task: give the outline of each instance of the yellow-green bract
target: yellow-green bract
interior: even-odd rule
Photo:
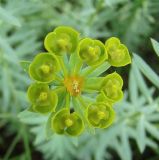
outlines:
[[[54,31],[49,33],[46,37],[44,41],[44,45],[47,51],[51,53],[55,53],[57,55],[61,55],[67,53],[73,53],[75,51],[78,44],[79,38],[79,33],[75,30],[73,28],[64,26],[59,26],[61,27],[57,27]]]
[[[96,103],[89,105],[89,107],[87,109],[87,118],[89,122],[93,127],[98,128],[106,128],[110,125],[111,125],[114,119],[115,115],[115,114],[114,110],[113,110],[111,105],[107,103],[103,103],[99,102],[100,103]]]
[[[124,44],[121,43],[119,39],[115,37],[112,37],[110,38],[105,42],[106,50],[108,54],[108,61],[112,66],[119,67],[124,66],[130,63],[131,63],[131,58],[129,52],[127,48]]]
[[[34,59],[32,63],[30,64],[29,69],[29,73],[31,78],[37,81],[41,82],[48,83],[54,80],[55,76],[55,74],[59,69],[59,64],[57,58],[53,54],[45,53],[41,53],[37,55]]]
[[[81,40],[78,47],[78,54],[81,59],[88,65],[98,65],[105,61],[108,57],[104,44],[98,40],[94,40],[89,38],[84,38],[86,39]]]
[[[76,136],[80,135],[83,131],[84,127],[83,121],[80,117],[76,112],[70,113],[69,109],[67,108],[65,108],[56,113],[56,115],[52,118],[51,125],[52,129],[57,133],[59,134],[63,134],[65,133],[72,136]]]
[[[114,72],[115,73],[109,74],[104,78],[102,85],[102,92],[101,94],[103,95],[103,99],[105,99],[105,101],[108,101],[112,103],[119,101],[121,98],[122,100],[123,94],[122,90],[123,82],[123,81],[121,77],[118,73]],[[102,94],[103,93],[105,94]]]
[[[55,92],[49,89],[49,86],[47,84],[35,83],[29,86],[28,90],[27,94],[30,101],[32,105],[31,108],[32,111],[37,112],[43,114],[44,114],[55,111],[56,106],[58,101],[58,98]]]

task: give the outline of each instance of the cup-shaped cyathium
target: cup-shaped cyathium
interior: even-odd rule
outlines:
[[[56,72],[59,70],[59,64],[57,58],[53,54],[45,53],[41,53],[37,55],[34,59],[32,63],[30,64],[29,69],[29,73],[31,78],[39,82],[49,83],[50,82],[54,80]]]
[[[81,118],[76,112],[70,113],[70,110],[68,108],[64,108],[62,109],[56,113],[56,115],[52,118],[51,125],[52,128],[54,132],[56,132],[58,134],[66,134],[72,136],[79,136],[83,131],[84,127],[83,120]]]
[[[104,99],[112,103],[116,102],[122,99],[123,95],[122,89],[123,83],[123,81],[121,77],[118,73],[114,72],[115,73],[109,74],[104,78],[102,85],[102,91],[104,94],[104,98],[102,99],[106,98]]]
[[[107,103],[99,102],[100,103],[95,103],[88,106],[86,114],[87,118],[88,121],[90,125],[96,128],[106,128],[112,124],[115,116],[115,113],[111,105]]]
[[[64,26],[59,26],[61,27],[57,27],[53,32],[48,33],[44,41],[44,45],[47,51],[51,53],[55,53],[57,55],[61,55],[65,53],[69,53],[69,54],[73,53],[76,49],[78,44],[79,38],[79,33],[77,31],[70,27]]]
[[[131,58],[129,52],[127,48],[124,44],[121,43],[119,39],[115,37],[112,37],[110,38],[105,42],[106,50],[108,54],[108,61],[112,66],[119,67],[124,66],[130,63],[131,63]]]
[[[78,47],[78,54],[81,59],[82,60],[88,65],[92,66],[93,65],[98,65],[105,61],[108,57],[104,44],[98,40],[94,40],[89,38],[84,38],[86,39],[81,40]]]
[[[37,112],[43,114],[49,113],[55,111],[56,106],[58,101],[58,98],[56,94],[53,90],[49,89],[49,86],[47,84],[39,83],[35,83],[30,85],[27,92],[28,98],[30,100],[31,104],[31,108],[30,108],[33,112]]]

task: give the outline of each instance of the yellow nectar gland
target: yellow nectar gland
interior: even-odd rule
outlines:
[[[68,118],[68,119],[65,120],[65,124],[67,127],[71,127],[73,125],[73,121],[72,120]]]
[[[111,59],[116,61],[119,62],[123,60],[125,55],[123,51],[118,49],[110,53],[110,55]]]
[[[117,96],[118,92],[117,93],[118,89],[117,83],[115,80],[115,82],[111,80],[108,80],[107,84],[105,85],[105,89],[104,89],[108,97],[114,97],[115,98]]]
[[[113,86],[110,86],[107,88],[105,90],[108,97],[116,98],[118,95],[118,87],[115,85],[111,85]]]
[[[97,114],[99,119],[105,119],[106,117],[106,116],[105,112],[101,111],[98,111]]]
[[[40,101],[45,101],[46,100],[48,96],[47,92],[41,92],[39,98]]]
[[[89,47],[88,51],[90,56],[93,57],[97,56],[98,52],[98,48],[96,47]]]
[[[44,74],[48,74],[50,71],[50,66],[43,64],[40,68]]]
[[[68,48],[68,40],[66,39],[59,39],[58,42],[59,47],[63,49],[64,50]]]
[[[66,78],[65,77],[64,84],[67,90],[72,96],[76,96],[80,94],[81,92],[82,87],[83,83],[83,78],[81,77],[75,76],[71,76]]]

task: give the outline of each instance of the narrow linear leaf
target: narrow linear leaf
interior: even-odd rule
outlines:
[[[135,76],[131,68],[129,76],[129,93],[131,102],[135,104],[137,103],[138,96],[138,92],[137,83],[135,79]]]
[[[159,121],[159,113],[157,112],[155,112],[148,117],[146,118],[151,122]]]
[[[137,143],[141,153],[144,151],[146,144],[146,137],[145,130],[145,126],[144,122],[145,120],[144,116],[141,116],[138,123],[137,124],[137,139],[136,137]]]
[[[18,114],[18,118],[19,118],[21,122],[28,124],[33,124],[31,125],[37,124],[41,124],[42,122],[42,124],[46,123],[47,118],[48,117],[37,113],[31,112],[27,110],[25,110],[23,111]]]
[[[115,5],[123,3],[127,1],[128,0],[105,0],[105,4],[109,6],[110,7],[111,7]]]
[[[52,129],[51,128],[51,123],[52,117],[53,117],[55,113],[53,113],[55,112],[51,113],[46,123],[45,131],[46,135],[46,139],[50,139],[54,133]]]
[[[134,54],[134,60],[136,64],[138,67],[142,72],[153,84],[159,88],[159,77],[149,66],[145,61],[141,59],[138,55]]]
[[[3,100],[2,103],[3,101],[2,105],[4,108],[2,109],[7,110],[8,109],[11,95],[10,86],[9,77],[8,76],[8,72],[7,68],[4,67],[2,70],[2,82],[1,80],[2,84],[2,94],[3,98],[1,99]]]
[[[145,123],[146,129],[152,136],[158,140],[159,140],[159,129],[158,129],[152,125],[148,122]]]
[[[148,139],[146,141],[146,145],[154,149],[154,150],[157,149],[158,149],[158,145],[154,140]]]
[[[132,65],[132,69],[134,73],[135,76],[136,74],[135,78],[137,82],[137,84],[140,90],[144,96],[145,96],[149,103],[153,102],[152,101],[152,98],[148,88],[147,87],[147,86],[138,68],[137,67],[135,62],[133,61]]]
[[[111,143],[112,141],[112,148],[115,149],[118,154],[120,158],[120,159],[125,160],[125,155],[123,153],[123,148],[120,146],[122,146],[120,141],[118,140],[120,139],[114,138],[116,139],[112,139]],[[125,154],[125,151],[124,152]]]
[[[7,10],[1,7],[0,8],[0,17],[5,21],[13,25],[20,27],[21,25],[18,19],[14,16]]]
[[[35,134],[36,134],[36,139],[35,137],[34,143],[35,145],[39,145],[43,143],[44,143],[44,142],[46,139],[45,133],[44,126],[40,125],[38,125],[32,128],[31,129],[30,131]]]
[[[8,60],[13,62],[16,63],[18,62],[18,58],[16,54],[15,53],[15,52],[11,46],[7,41],[5,38],[0,36],[0,47],[4,52],[6,55]]]
[[[152,38],[151,37],[151,42],[154,50],[156,53],[158,57],[159,55],[159,42],[158,42]]]
[[[1,7],[0,8],[0,17],[5,21],[13,25],[20,27],[21,25],[18,19],[11,14],[10,12],[5,9]]]
[[[72,137],[68,140],[71,141],[74,146],[77,147],[78,147],[79,143],[79,138],[77,137]]]
[[[126,127],[124,124],[121,132],[121,139],[122,145],[123,149],[122,147],[124,155],[124,160],[131,160],[131,155],[132,157],[131,153],[130,144],[129,143],[128,134],[126,132]]]

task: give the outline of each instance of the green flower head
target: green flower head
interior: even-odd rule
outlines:
[[[124,66],[130,63],[131,63],[131,58],[129,52],[127,48],[124,44],[121,43],[119,39],[115,37],[112,37],[110,38],[105,42],[106,50],[108,54],[108,61],[112,66],[119,67]]]
[[[65,133],[71,136],[78,136],[83,132],[84,126],[83,122],[79,115],[76,112],[70,113],[69,109],[65,108],[63,109],[62,109],[58,112],[56,114],[53,118],[51,124],[52,124],[52,128],[55,132],[59,134],[63,134]]]
[[[86,64],[91,66],[92,65],[98,65],[105,61],[108,57],[104,44],[98,40],[94,40],[89,38],[84,38],[86,39],[81,40],[78,47],[78,54],[79,56]]]
[[[52,54],[46,53],[41,53],[37,55],[34,59],[32,63],[30,64],[29,69],[29,73],[31,77],[32,78],[37,81],[41,82],[48,83],[54,80],[55,76],[55,73],[59,70],[59,66],[57,58]]]
[[[131,59],[128,50],[125,45],[121,44],[120,39],[113,37],[108,39],[105,45],[100,41],[95,39],[87,38],[80,40],[79,33],[71,27],[61,26],[56,28],[53,32],[48,33],[44,41],[44,43],[47,53],[40,53],[34,58],[32,62],[26,61],[22,61],[21,65],[30,76],[34,83],[29,86],[27,93],[30,103],[28,110],[33,112],[37,112],[45,115],[48,119],[46,125],[46,130],[47,136],[53,134],[54,132],[58,134],[64,134],[72,136],[78,136],[82,134],[86,125],[92,132],[96,128],[106,128],[113,123],[115,115],[113,108],[113,105],[123,97],[122,86],[123,88],[123,81],[120,75],[115,72],[106,76],[103,76],[111,66],[124,66],[130,63]],[[75,112],[69,112],[73,110]]]
[[[64,53],[73,53],[75,51],[78,44],[79,38],[79,33],[75,30],[73,28],[64,26],[59,26],[61,27],[57,27],[54,31],[49,33],[46,37],[44,41],[44,45],[47,51],[51,53],[55,53],[57,55],[62,55]]]
[[[120,75],[115,72],[114,73],[107,75],[104,79],[102,85],[102,90],[104,94],[106,99],[113,103],[113,102],[120,101],[118,100],[122,99],[123,95],[122,89],[123,83],[123,81]]]
[[[98,128],[106,128],[112,124],[114,120],[115,116],[115,113],[112,107],[113,106],[111,106],[107,103],[103,103],[99,102],[101,103],[96,103],[89,105],[88,109],[87,110],[87,117],[88,121],[93,127]]]
[[[31,109],[36,112],[38,112],[44,114],[54,111],[55,111],[56,106],[58,101],[58,98],[55,92],[49,89],[49,86],[46,84],[39,83],[35,83],[29,86],[28,90],[27,94],[29,99],[32,104],[32,105]]]

